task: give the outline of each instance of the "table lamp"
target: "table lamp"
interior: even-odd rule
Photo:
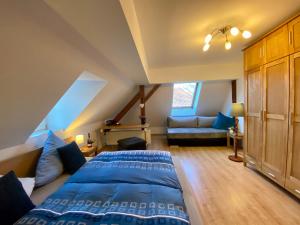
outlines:
[[[242,103],[234,103],[232,104],[231,115],[235,118],[234,133],[234,155],[229,155],[228,158],[233,161],[237,162],[241,162],[243,161],[242,157],[238,156],[237,149],[238,130],[238,124],[239,122],[238,117],[240,117],[244,116],[244,104]]]
[[[76,135],[75,140],[78,146],[82,145],[84,142],[84,135],[83,135],[79,134],[81,135]]]
[[[238,124],[239,122],[238,117],[243,117],[244,115],[244,104],[242,103],[233,103],[232,106],[231,113],[231,117],[232,115],[235,119],[235,123],[234,128],[235,135],[239,134],[238,133]]]

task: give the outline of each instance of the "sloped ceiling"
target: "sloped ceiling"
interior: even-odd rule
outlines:
[[[203,54],[202,49],[202,38],[215,27],[230,23],[251,30],[254,35],[253,39],[279,23],[299,9],[300,4],[299,0],[263,0],[242,1],[236,0],[219,1],[215,0],[208,1],[152,0],[34,0],[3,0],[0,4],[0,47],[1,51],[0,60],[0,149],[24,143],[29,136],[68,88],[83,71],[88,71],[109,82],[71,126],[73,128],[100,121],[113,116],[134,93],[134,87],[138,84],[200,80],[232,79],[242,76],[242,61],[241,48],[248,43],[239,39],[233,40],[233,49],[227,52],[223,50],[222,42],[216,41],[209,52]]]
[[[84,38],[68,23],[43,1],[31,0],[24,1],[16,0],[1,1],[0,14],[0,48],[2,53],[0,59],[0,149],[25,143],[26,140],[59,99],[83,71],[88,71],[109,82],[73,124],[73,128],[105,119],[116,113],[131,96],[136,84],[123,72],[121,67],[113,57],[107,58]],[[102,7],[109,11],[112,20],[106,19],[107,27],[113,21],[112,26],[123,28],[124,22],[118,20],[120,24],[113,19],[123,14],[119,6],[116,10],[104,1]],[[106,43],[113,49],[118,45],[120,51],[129,51],[130,58],[130,48],[135,46],[129,43],[123,50],[116,39],[111,38],[111,42]],[[125,35],[121,31],[110,31],[110,36]],[[128,59],[128,67],[135,67]],[[141,77],[146,76],[141,73]]]
[[[195,80],[226,79],[234,79],[239,77],[243,74],[242,63],[242,48],[252,41],[300,10],[300,0],[253,0],[249,1],[233,0],[151,0],[120,0],[123,9],[126,16],[140,55],[142,60],[147,64],[147,72],[150,82],[154,83]],[[211,48],[207,53],[202,51],[204,37],[213,30],[228,24],[236,26],[242,29],[248,29],[253,33],[253,37],[248,40],[243,40],[241,36],[232,38],[232,49],[227,52],[224,48],[224,38],[217,38],[213,40]]]
[[[99,52],[103,55],[119,69],[121,74],[136,83],[141,84],[149,83],[142,65],[133,40],[120,4],[117,0],[113,0],[46,0],[44,1],[54,10],[68,23]]]

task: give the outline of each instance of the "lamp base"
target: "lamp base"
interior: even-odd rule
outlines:
[[[229,159],[236,162],[243,162],[243,158],[239,156],[231,155],[227,157],[229,158]]]

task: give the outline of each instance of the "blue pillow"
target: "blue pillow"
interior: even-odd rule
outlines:
[[[58,152],[60,156],[64,166],[64,168],[68,173],[72,174],[76,172],[84,163],[85,165],[86,160],[83,154],[80,150],[77,144],[73,141],[73,142],[57,149]]]
[[[57,148],[64,146],[66,144],[63,140],[58,137],[51,131],[49,131],[47,140],[45,141],[43,150],[38,162],[36,171],[35,184],[36,187],[42,186],[51,182],[61,175],[63,172],[63,165],[61,161],[60,157],[57,151]]]
[[[0,207],[1,223],[6,225],[13,224],[22,217],[29,211],[35,207],[26,193],[21,183],[18,179],[13,171],[11,171],[0,178],[0,203],[1,201]]]
[[[231,127],[233,127],[235,123],[235,119],[233,117],[229,117],[225,115],[220,112],[217,115],[217,117],[212,125],[213,128],[218,129],[226,130]]]

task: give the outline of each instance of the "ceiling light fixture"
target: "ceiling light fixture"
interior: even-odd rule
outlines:
[[[205,52],[206,50],[207,52],[210,47],[210,44],[206,43],[203,47],[203,51]]]
[[[210,47],[210,43],[214,37],[218,35],[219,34],[221,34],[225,36],[225,49],[227,50],[231,49],[232,45],[228,38],[228,34],[231,34],[232,36],[236,36],[240,33],[242,33],[242,37],[245,39],[247,39],[251,37],[252,35],[250,31],[240,29],[236,27],[229,25],[226,26],[219,29],[215,29],[214,31],[209,34],[205,36],[203,50],[204,52],[208,51]]]
[[[231,49],[231,45],[232,47],[230,40],[229,42],[228,38],[226,34],[225,48],[227,50]]]

